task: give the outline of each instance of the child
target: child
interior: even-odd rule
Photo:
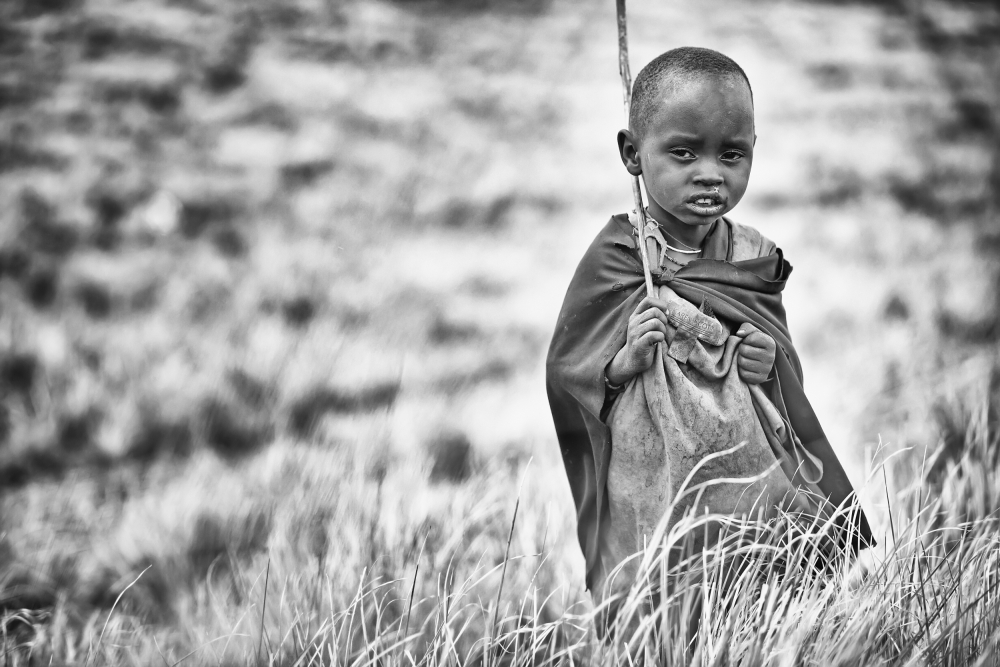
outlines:
[[[723,217],[743,198],[751,170],[755,140],[752,91],[744,71],[728,57],[708,49],[686,47],[666,52],[647,65],[635,80],[628,129],[618,132],[619,153],[628,173],[643,176],[648,208],[645,235],[657,295],[646,294],[638,245],[637,216],[614,215],[586,252],[567,291],[547,360],[547,390],[558,437],[577,510],[578,534],[586,560],[586,585],[598,597],[611,570],[643,547],[672,502],[680,498],[670,519],[692,505],[695,495],[681,496],[684,480],[694,471],[689,485],[717,480],[705,486],[696,510],[740,516],[764,507],[772,517],[776,508],[822,518],[836,516],[842,529],[840,541],[856,551],[874,542],[846,475],[803,392],[801,367],[788,333],[780,294],[791,270],[780,249],[754,229]],[[733,452],[708,459],[704,457],[736,447]]]

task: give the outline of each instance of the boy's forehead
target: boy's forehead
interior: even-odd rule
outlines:
[[[753,124],[754,114],[752,98],[748,84],[739,77],[730,75],[716,75],[707,74],[692,76],[687,75],[670,77],[659,87],[656,102],[652,105],[657,125],[690,120],[689,116],[717,116],[721,114],[733,120],[748,120]]]
[[[753,108],[752,96],[748,83],[738,76],[730,74],[697,73],[697,74],[678,73],[665,76],[659,88],[657,97],[661,103],[665,100],[683,98],[696,101],[700,100],[717,103],[721,102],[731,106],[746,107],[752,114]]]

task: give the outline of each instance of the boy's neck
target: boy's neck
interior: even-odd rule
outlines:
[[[717,220],[706,224],[696,225],[689,225],[677,220],[673,216],[657,207],[653,201],[647,208],[647,215],[653,218],[667,235],[682,244],[692,248],[700,248]]]

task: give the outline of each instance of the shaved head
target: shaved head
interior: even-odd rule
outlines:
[[[647,129],[650,118],[654,115],[659,101],[679,87],[696,80],[713,79],[734,79],[746,85],[752,99],[752,92],[748,78],[742,68],[730,58],[714,50],[696,47],[680,47],[663,53],[645,66],[636,77],[633,85],[628,127],[641,138]]]

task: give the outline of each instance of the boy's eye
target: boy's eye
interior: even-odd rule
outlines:
[[[734,150],[724,152],[721,156],[723,160],[737,162],[745,156],[742,152]]]
[[[684,148],[675,148],[670,150],[670,154],[682,159],[692,159],[696,157],[694,153],[688,149]]]

